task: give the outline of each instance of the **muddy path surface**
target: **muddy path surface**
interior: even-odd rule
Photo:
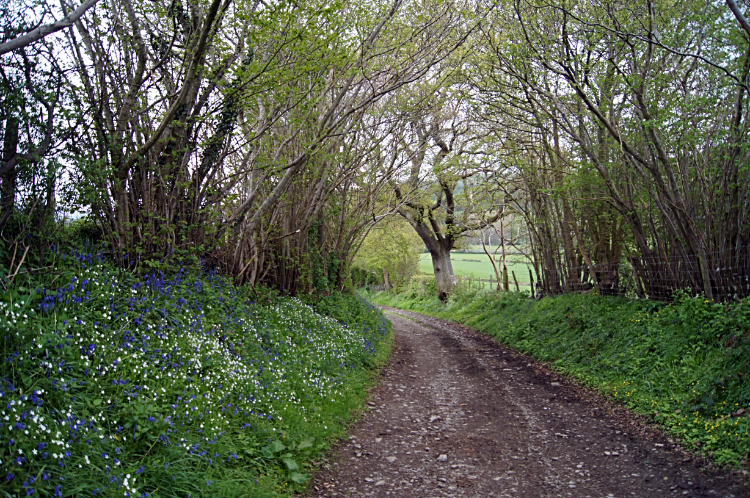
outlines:
[[[496,343],[487,336],[458,325],[414,313],[385,308],[395,330],[395,344],[390,364],[384,370],[380,384],[370,392],[368,410],[352,429],[352,436],[338,445],[314,477],[308,497],[529,497],[748,497],[749,489],[732,475],[702,470],[702,463],[688,456],[678,445],[602,397],[563,378],[528,357]]]

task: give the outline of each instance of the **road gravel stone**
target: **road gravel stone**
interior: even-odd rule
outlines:
[[[352,428],[352,437],[340,443],[312,480],[308,497],[491,497],[660,498],[673,496],[731,498],[750,497],[749,489],[737,475],[706,470],[705,463],[690,456],[678,444],[633,415],[590,390],[556,374],[545,365],[500,344],[485,335],[459,325],[410,312],[385,308],[394,326],[395,343],[391,361],[382,374],[382,381],[369,394],[368,409]]]

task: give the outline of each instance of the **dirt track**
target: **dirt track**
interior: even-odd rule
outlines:
[[[685,454],[680,447],[593,392],[560,378],[546,367],[467,328],[414,313],[387,309],[395,330],[395,345],[390,365],[384,370],[382,381],[370,394],[369,410],[352,429],[352,437],[335,448],[332,459],[322,464],[310,488],[310,497],[356,496],[433,497],[673,497],[750,497],[750,491],[731,476],[701,472],[699,463]]]

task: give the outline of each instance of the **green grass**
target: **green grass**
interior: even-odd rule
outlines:
[[[467,251],[478,252],[484,254],[484,249],[482,244],[470,244],[468,245],[462,245],[459,250],[463,250]],[[495,249],[497,249],[497,246],[493,244],[494,245],[487,245],[487,249],[494,253]],[[506,245],[506,249],[510,252],[508,254],[511,252],[515,252],[513,249]],[[521,258],[522,256],[514,254],[513,255],[514,258]]]
[[[345,430],[347,422],[360,410],[375,368],[383,364],[389,353],[392,334],[389,324],[379,311],[357,296],[337,294],[304,302],[264,290],[260,296],[213,273],[193,267],[169,266],[140,278],[112,267],[102,254],[72,253],[54,255],[56,271],[33,280],[17,279],[9,290],[0,294],[0,442],[0,496],[33,496],[178,497],[198,496],[245,497],[287,496],[304,489],[311,460],[320,457]]]
[[[673,304],[593,295],[566,295],[538,300],[529,299],[526,294],[477,292],[459,289],[444,307],[432,294],[419,287],[398,294],[380,293],[368,297],[378,303],[416,311],[462,323],[491,334],[499,341],[550,364],[561,373],[570,375],[639,413],[647,415],[688,446],[724,465],[747,468],[750,453],[750,298],[738,303],[720,304],[679,294]]]
[[[485,253],[452,253],[451,258],[454,274],[458,276],[477,277],[483,279],[492,279],[496,281],[495,273],[491,263]],[[515,271],[516,276],[519,282],[521,288],[529,289],[529,274],[527,264],[520,261],[520,257],[514,257],[508,259],[509,284],[514,287],[511,271]],[[420,256],[420,270],[423,274],[432,275],[433,271],[432,261],[429,253],[422,253]],[[485,287],[489,288],[489,284],[485,283]]]

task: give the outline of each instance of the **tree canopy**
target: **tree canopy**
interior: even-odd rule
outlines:
[[[454,284],[450,253],[459,238],[508,218],[522,220],[528,229],[527,247],[541,292],[584,291],[621,292],[621,268],[629,268],[637,295],[666,299],[678,288],[725,300],[750,294],[749,159],[747,112],[750,47],[745,4],[660,0],[554,4],[525,0],[486,3],[436,0],[347,2],[228,0],[141,2],[134,0],[52,5],[9,0],[2,5],[0,97],[2,258],[29,251],[29,264],[41,266],[61,219],[76,211],[121,264],[140,271],[173,254],[192,255],[248,284],[272,284],[292,293],[342,289],[359,247],[374,261],[380,248],[371,227],[397,214],[410,225],[432,256],[439,292],[448,296]]]

